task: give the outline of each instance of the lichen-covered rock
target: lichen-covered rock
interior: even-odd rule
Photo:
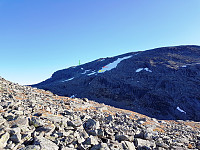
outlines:
[[[45,125],[44,124],[44,123],[40,118],[36,117],[32,117],[30,121],[30,124],[37,128],[38,127]]]

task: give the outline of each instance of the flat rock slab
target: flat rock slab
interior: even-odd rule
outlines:
[[[34,141],[34,145],[39,145],[42,150],[58,150],[59,148],[56,144],[49,140],[43,137],[36,137]]]

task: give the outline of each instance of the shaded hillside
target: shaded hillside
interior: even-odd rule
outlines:
[[[61,70],[54,73],[51,78],[43,82],[32,86],[51,91],[54,93],[65,96],[73,96],[82,98],[84,97],[117,107],[129,109],[143,114],[160,119],[176,119],[200,121],[200,46],[178,46],[176,47],[165,47],[139,52],[135,52],[108,58],[102,58],[82,65]]]

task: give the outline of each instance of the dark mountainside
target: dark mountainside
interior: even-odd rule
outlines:
[[[102,58],[82,65],[61,70],[54,73],[52,77],[41,83],[31,86],[43,89],[48,90],[59,95],[66,96],[73,96],[82,98],[85,97],[103,103],[117,107],[131,110],[159,119],[171,119],[200,121],[200,46],[179,46],[175,47],[164,47],[145,51],[133,52],[114,57]],[[113,64],[117,64],[116,68],[113,68]]]

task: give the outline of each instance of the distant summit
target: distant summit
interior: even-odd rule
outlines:
[[[101,58],[85,64],[57,71],[48,80],[32,86],[43,89],[48,90],[59,95],[77,97],[83,98],[84,97],[95,100],[99,102],[111,105],[116,107],[128,109],[159,119],[176,119],[200,121],[200,46],[196,46],[186,45],[187,46],[164,47],[145,51],[133,52],[109,58]]]

